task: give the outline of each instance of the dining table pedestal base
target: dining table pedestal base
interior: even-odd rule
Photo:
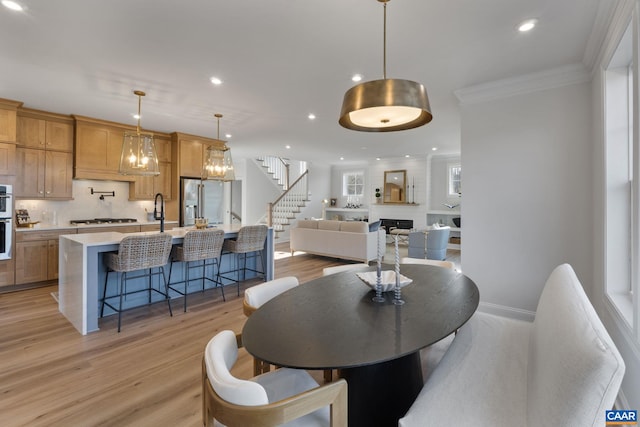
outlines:
[[[406,356],[385,362],[358,367],[340,369],[340,376],[346,379],[348,386],[348,401],[349,427],[356,427],[360,426],[397,427],[398,420],[403,417],[423,387],[420,352],[418,351]]]

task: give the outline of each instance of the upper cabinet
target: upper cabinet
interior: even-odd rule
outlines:
[[[74,178],[79,179],[113,180],[120,181],[132,181],[134,177],[122,175],[118,173],[123,138],[125,129],[120,124],[74,115],[76,128],[75,127]]]
[[[17,198],[33,198],[67,200],[72,198],[73,146],[73,121],[71,117],[34,110],[26,109],[19,109],[17,118],[16,183],[14,191]]]
[[[137,127],[80,116],[74,116],[76,125],[74,178],[83,179],[126,181],[130,182],[129,200],[152,200],[157,192],[164,194],[166,200],[171,199],[171,165],[172,159],[171,138],[169,134],[152,131],[159,161],[160,176],[145,176],[123,175],[119,174],[119,166],[124,135],[125,132],[135,132]]]
[[[16,152],[15,149],[17,121],[17,110],[23,103],[15,101],[0,98],[0,175],[15,175]]]
[[[73,122],[69,116],[65,121],[59,120],[49,120],[35,117],[26,114],[26,110],[20,112],[17,125],[17,141],[19,145],[28,148],[44,149],[69,152],[73,152]]]
[[[17,110],[22,105],[21,102],[14,101],[0,98],[0,142],[16,142]]]
[[[205,150],[209,147],[223,148],[225,145],[224,141],[180,133],[172,133],[173,147],[174,152],[173,161],[176,171],[176,175],[180,177],[200,178],[202,176],[204,155]]]
[[[160,173],[158,176],[136,176],[134,181],[130,183],[129,196],[129,200],[153,200],[156,193],[162,193],[165,201],[172,199],[171,172],[171,161],[172,157],[171,148],[171,141],[168,136],[154,134],[154,143],[157,151]]]

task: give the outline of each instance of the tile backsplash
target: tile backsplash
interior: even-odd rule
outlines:
[[[69,220],[99,218],[134,218],[141,222],[147,219],[145,208],[149,211],[153,211],[153,201],[129,201],[129,182],[81,180],[73,180],[73,200],[65,201],[31,200],[16,200],[14,209],[27,209],[32,221],[39,221],[43,224],[48,224],[64,226],[69,224]],[[100,200],[100,194],[91,194],[91,188],[98,192],[108,192],[115,191],[115,196],[105,195],[104,200]]]

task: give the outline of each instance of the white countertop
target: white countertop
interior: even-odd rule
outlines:
[[[91,224],[75,224],[57,225],[42,223],[35,224],[33,228],[25,227],[16,227],[16,232],[42,231],[46,230],[51,231],[60,231],[68,229],[73,230],[84,228],[114,227],[125,226],[132,226],[159,225],[161,221],[136,221],[138,222],[124,223],[113,223]],[[174,220],[166,220],[165,225],[169,224],[173,225],[178,224],[178,221]]]
[[[150,231],[146,232],[127,233],[113,232],[108,232],[86,233],[63,235],[62,237],[81,244],[85,246],[97,246],[119,244],[124,237],[134,235],[146,235],[159,233],[157,231]],[[180,227],[165,231],[166,234],[170,234],[175,239],[181,239],[189,231],[195,229],[195,227]],[[237,233],[241,226],[242,225],[235,225],[228,224],[214,227],[220,229],[226,233]]]

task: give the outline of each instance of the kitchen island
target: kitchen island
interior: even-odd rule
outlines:
[[[104,232],[100,233],[63,235],[59,237],[59,310],[74,326],[83,335],[98,330],[99,306],[99,301],[105,281],[106,270],[102,258],[103,253],[117,251],[121,240],[126,236],[156,233],[156,232],[122,233],[118,232]],[[273,229],[269,228],[263,252],[263,257],[266,268],[266,281],[274,278],[274,250]],[[180,244],[189,228],[178,228],[165,232],[171,235],[173,244]],[[241,225],[221,225],[216,227],[225,231],[225,239],[236,238]],[[232,269],[231,256],[224,256],[220,266],[223,272]],[[182,277],[182,263],[176,263],[173,269],[173,277]],[[109,284],[115,283],[117,275],[113,274],[109,276]],[[167,278],[169,270],[165,267]],[[146,299],[140,303],[145,304]]]

